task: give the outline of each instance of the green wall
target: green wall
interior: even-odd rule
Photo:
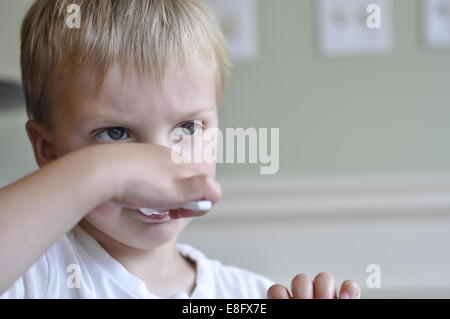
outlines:
[[[316,25],[313,1],[295,0],[258,0],[259,57],[255,62],[235,65],[221,114],[222,127],[280,127],[280,174],[333,174],[426,171],[441,171],[450,169],[450,148],[448,144],[450,133],[450,52],[434,52],[423,48],[420,37],[420,26],[419,1],[394,0],[394,51],[384,56],[337,58],[322,58],[317,50]],[[219,175],[242,174],[254,175],[259,173],[258,165],[245,165],[229,164],[219,166]]]
[[[395,48],[390,54],[382,56],[340,58],[325,58],[320,56],[317,47],[314,0],[257,0],[258,20],[258,56],[256,61],[236,64],[220,111],[222,128],[231,127],[280,128],[280,175],[300,174],[315,175],[389,172],[450,171],[450,149],[447,145],[450,134],[450,52],[433,52],[422,47],[420,36],[419,1],[394,0]],[[30,0],[0,0],[0,77],[19,78],[19,27]],[[0,146],[20,145],[1,160],[3,174],[23,173],[35,167],[26,143],[11,141],[11,135],[21,139],[26,138],[23,125],[17,125],[11,133],[11,125],[3,125],[3,130],[8,126],[8,133],[0,132]],[[218,168],[218,176],[249,175],[259,175],[259,165],[241,164],[221,164]],[[29,163],[16,168],[14,163],[6,163],[6,158],[29,158]],[[26,118],[20,110],[16,115],[9,113],[0,116],[9,122]]]

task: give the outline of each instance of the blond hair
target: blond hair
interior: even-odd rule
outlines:
[[[71,75],[89,65],[102,83],[106,73],[114,63],[135,67],[141,74],[151,75],[160,82],[163,78],[166,67],[171,60],[188,62],[192,56],[200,54],[204,57],[210,57],[217,67],[217,97],[221,97],[229,69],[228,54],[223,36],[214,17],[201,0],[36,0],[28,12],[23,22],[21,36],[21,58],[22,78],[26,101],[28,118],[49,124],[49,108],[52,102],[56,77],[67,70]],[[67,9],[71,4],[79,5],[81,21],[80,28],[69,28],[66,22],[68,14]]]

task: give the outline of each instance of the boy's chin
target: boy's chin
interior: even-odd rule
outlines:
[[[173,219],[168,216],[158,221],[151,221],[141,220],[141,216],[136,216],[136,220],[131,223],[116,223],[110,221],[106,224],[102,222],[99,216],[88,215],[80,224],[84,230],[88,232],[93,237],[105,248],[110,246],[117,247],[117,245],[137,249],[148,250],[164,246],[176,241],[180,233],[187,225],[192,218],[187,218]],[[102,218],[109,218],[105,214]]]
[[[173,242],[176,241],[183,227],[180,224],[181,220],[171,220],[168,222],[162,223],[158,223],[146,224],[131,232],[126,232],[125,236],[122,237],[122,241],[127,245],[137,249],[144,249],[146,250],[161,247]]]

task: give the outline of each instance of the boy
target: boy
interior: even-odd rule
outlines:
[[[171,148],[180,145],[184,156],[195,151],[190,145],[202,145],[204,149],[216,141],[203,138],[202,130],[218,127],[217,111],[228,70],[228,60],[223,38],[210,13],[199,0],[37,0],[28,13],[22,26],[21,66],[29,120],[26,125],[39,170],[0,190],[0,255],[4,261],[0,275],[0,292],[3,298],[311,298],[336,298],[334,279],[324,272],[311,281],[304,275],[295,276],[290,290],[252,272],[211,260],[189,245],[177,243],[177,236],[198,213],[180,208],[186,202],[203,199],[216,203],[220,197],[220,186],[214,181],[215,163],[176,164],[172,159]],[[340,291],[339,298],[359,298],[359,288],[353,281],[345,281]],[[79,6],[80,28],[69,27],[66,22],[67,8],[74,4]],[[139,207],[163,210],[167,214],[146,216],[139,211]]]

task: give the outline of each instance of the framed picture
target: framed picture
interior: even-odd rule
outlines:
[[[422,16],[423,38],[424,45],[428,48],[435,49],[450,49],[450,0],[422,0]]]
[[[256,60],[257,54],[257,29],[256,6],[256,0],[204,0],[207,4],[215,13],[218,19],[229,45],[231,59],[235,62]]]

